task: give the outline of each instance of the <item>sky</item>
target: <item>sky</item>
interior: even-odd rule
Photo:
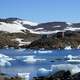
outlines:
[[[43,22],[57,21],[61,21],[74,22],[80,22],[80,0],[0,0],[0,18],[1,18],[15,17],[25,19],[31,21],[40,23]]]

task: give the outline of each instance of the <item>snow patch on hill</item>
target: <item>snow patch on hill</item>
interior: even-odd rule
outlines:
[[[73,27],[75,28],[71,27],[66,27],[65,29],[61,30],[60,29],[56,30],[56,29],[52,31],[47,30],[45,29],[44,31],[44,28],[30,29],[26,29],[30,31],[30,33],[37,34],[54,34],[60,32],[65,32],[70,30],[71,31],[79,31],[80,29],[80,28]]]
[[[75,31],[80,30],[80,28],[73,27],[75,28],[71,27],[66,27],[68,28],[64,29],[65,31],[70,30],[71,31]]]
[[[23,19],[22,23],[25,24],[32,26],[37,26],[39,24],[37,23],[32,22],[24,20]]]
[[[36,31],[32,29],[27,29],[31,32],[29,33],[38,34],[52,34],[60,32],[64,32],[64,30],[60,30],[50,31],[45,31],[47,30],[43,31],[45,30],[41,31]]]
[[[0,31],[6,31],[12,33],[19,32],[23,32],[20,30],[24,30],[28,29],[23,26],[25,23],[25,25],[36,26],[39,24],[37,23],[36,23],[24,20],[16,20],[14,21],[10,22],[12,23],[8,22],[9,23],[4,22],[0,22]]]
[[[17,39],[12,39],[12,41],[16,41],[15,40],[19,42],[19,46],[28,45],[32,42],[26,41],[28,42],[23,41],[23,39],[21,38],[15,38]]]
[[[20,30],[25,30],[27,28],[23,27],[20,23],[14,24],[16,23],[8,23],[0,22],[1,23],[0,27],[0,31],[6,31],[11,33],[18,32],[23,32]]]
[[[27,30],[30,31],[30,33],[32,33],[32,34],[54,34],[59,32],[65,32],[70,30],[70,31],[77,31],[80,30],[80,27],[77,28],[77,27],[73,27],[73,26],[71,26],[72,23],[67,23],[68,25],[67,27],[64,27],[60,25],[57,25],[57,26],[51,26],[52,28],[51,30],[49,28],[47,28],[47,25],[46,26],[43,26],[43,25],[41,26],[40,27],[38,26],[39,24],[38,23],[35,23],[30,21],[27,21],[27,20],[17,19],[18,20],[12,21],[11,23],[10,21],[7,23],[7,22],[0,22],[0,31],[6,31],[12,33],[22,32],[23,29],[25,31]],[[29,24],[31,27],[29,27]],[[34,26],[34,28],[32,26]],[[47,24],[45,23],[45,24]],[[24,26],[24,25],[26,25]],[[26,27],[25,27],[26,26]],[[28,26],[28,27],[27,27]],[[29,27],[29,28],[28,27]]]

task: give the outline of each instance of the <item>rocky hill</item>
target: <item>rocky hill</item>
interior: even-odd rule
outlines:
[[[41,48],[50,49],[62,49],[66,47],[67,46],[71,46],[73,48],[79,48],[80,44],[80,23],[75,23],[59,22],[54,22],[38,23],[40,24],[32,22],[22,19],[16,18],[7,18],[5,19],[0,19],[0,48],[8,47],[12,47],[19,48],[19,47],[26,48],[30,48],[37,49]]]

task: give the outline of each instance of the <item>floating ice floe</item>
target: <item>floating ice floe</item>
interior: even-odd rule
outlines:
[[[64,57],[65,58],[69,60],[76,59],[80,59],[79,56],[73,56],[70,54]]]
[[[25,80],[29,80],[29,79],[30,75],[29,77],[30,73],[18,73],[18,76],[24,79]]]
[[[10,60],[11,61],[16,59],[10,58],[10,57],[3,54],[0,54],[0,66],[7,66],[5,65],[10,66],[11,66]]]
[[[38,60],[34,59],[34,56],[27,56],[27,58],[23,60],[25,62],[30,63],[34,63]]]
[[[66,64],[55,64],[57,65],[52,65],[50,70],[48,70],[44,68],[40,68],[37,72],[37,76],[39,77],[43,77],[48,76],[62,70],[66,71],[70,71],[72,75],[73,75],[80,72],[80,67],[78,65]]]
[[[80,60],[76,59],[78,60],[74,59],[76,60],[71,59],[73,60],[67,60],[67,62],[75,64],[76,62],[77,64],[80,63]]]
[[[37,72],[37,76],[39,77],[48,76],[51,72],[51,71],[44,68],[40,68]]]
[[[72,63],[76,64],[74,63],[80,63],[80,56],[75,56],[69,55],[65,57],[68,59],[67,62]]]
[[[71,50],[72,49],[71,46],[67,46],[63,49],[67,50]]]
[[[3,59],[9,61],[14,60],[16,59],[10,58],[10,57],[3,54],[0,54],[0,59]]]
[[[78,65],[66,64],[61,64],[57,65],[52,65],[51,68],[52,72],[56,71],[54,72],[62,70],[69,71],[70,71],[72,75],[76,74],[76,73],[80,72],[80,67]]]
[[[43,53],[41,54],[46,53],[52,53],[54,51],[50,50],[37,50],[33,52],[36,53]]]
[[[38,61],[45,61],[47,59],[37,59],[33,57],[35,56],[26,56],[26,58],[22,61],[29,63],[34,63]]]
[[[20,60],[27,63],[36,63],[38,61],[46,61],[46,59],[37,58],[36,59],[34,55],[30,55],[28,56],[17,56],[16,59],[19,60]]]
[[[18,48],[20,49],[16,49],[17,52],[21,52],[26,50],[27,49]]]

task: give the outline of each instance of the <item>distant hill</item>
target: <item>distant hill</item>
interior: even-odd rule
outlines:
[[[80,23],[76,23],[60,22],[53,22],[39,23],[35,23],[27,20],[16,18],[8,18],[4,19],[0,19],[0,46],[1,48],[6,47],[13,47],[17,48],[21,47],[24,48],[22,47],[27,48],[32,48],[36,49],[37,47],[37,49],[41,48],[50,49],[58,49],[56,48],[62,49],[66,47],[67,46],[71,46],[73,48],[79,48],[80,42]]]

